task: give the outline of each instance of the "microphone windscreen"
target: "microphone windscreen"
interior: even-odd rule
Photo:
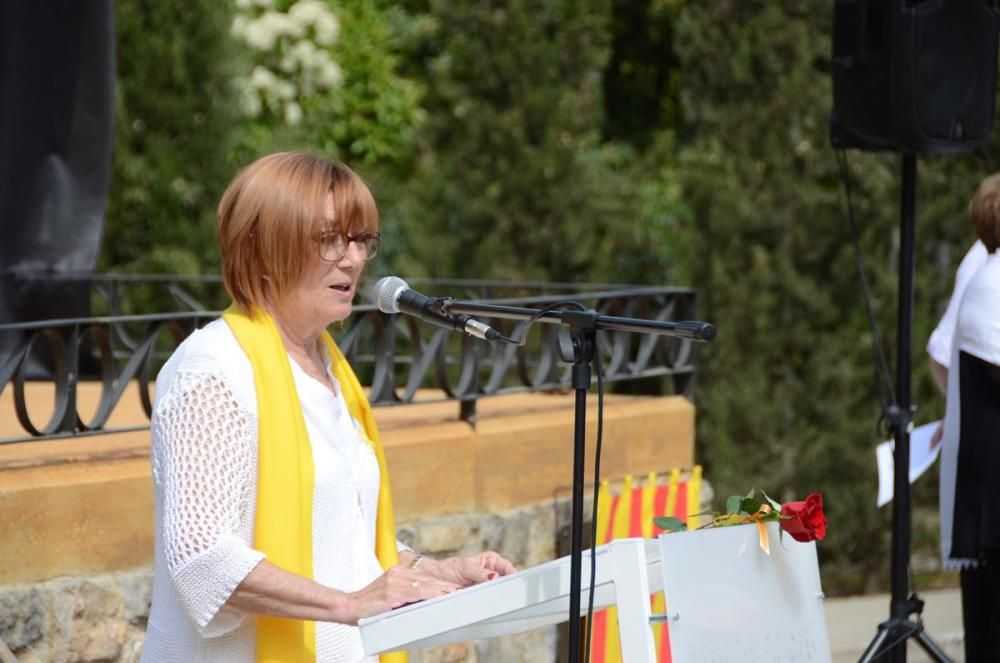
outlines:
[[[408,284],[401,278],[394,276],[386,276],[377,281],[374,287],[375,300],[380,311],[384,313],[392,314],[396,314],[400,312],[398,301],[399,296],[404,290],[409,289]]]

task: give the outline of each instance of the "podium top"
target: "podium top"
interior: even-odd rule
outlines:
[[[568,617],[570,585],[570,557],[566,556],[504,577],[459,590],[451,594],[412,604],[358,621],[366,655],[404,649],[419,648],[516,633],[566,621]],[[650,584],[649,593],[662,590],[662,575],[659,568],[661,556],[659,544],[655,539],[630,538],[613,541],[595,549],[596,562],[594,609],[598,610],[616,604],[615,583],[627,567],[644,566]],[[582,571],[581,615],[586,613],[589,596],[591,550],[584,550]]]

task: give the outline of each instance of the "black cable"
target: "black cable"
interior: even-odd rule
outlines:
[[[594,364],[597,377],[598,396],[597,428],[595,449],[594,482],[592,505],[590,572],[584,651],[584,662],[589,663],[596,574],[596,557],[595,553],[596,543],[597,512],[600,477],[600,464],[603,435],[603,421],[604,399],[603,366],[600,357],[600,347],[599,336],[595,335]],[[509,342],[522,347],[526,340],[528,330],[532,324],[545,314],[556,309],[572,306],[582,311],[587,309],[579,301],[566,300],[553,303],[537,311],[526,323],[519,338],[505,337]]]
[[[594,364],[597,377],[598,396],[597,428],[595,449],[594,484],[592,502],[591,550],[590,559],[590,576],[584,650],[584,662],[589,663],[596,574],[596,557],[595,553],[596,543],[597,512],[600,477],[600,464],[603,435],[603,421],[604,399],[603,366],[600,357],[600,347],[599,336],[595,335]],[[565,300],[553,303],[537,311],[527,322],[523,328],[519,339],[504,336],[504,339],[518,346],[524,346],[530,326],[545,314],[556,309],[572,306],[583,312],[587,308],[575,300]]]
[[[586,626],[584,663],[590,663],[590,651],[596,568],[596,557],[595,553],[597,537],[598,499],[600,479],[600,466],[603,432],[603,415],[604,403],[603,370],[600,354],[600,348],[599,337],[595,337],[595,344],[594,363],[597,376],[598,394],[598,407],[597,428],[595,449],[594,480],[592,512],[590,572],[590,580]]]
[[[528,331],[531,325],[547,313],[554,310],[570,306],[573,306],[582,311],[587,309],[582,303],[574,300],[561,300],[548,305],[537,311],[531,318],[527,320],[518,339],[505,336],[501,339],[517,346],[524,346],[526,341]]]
[[[866,312],[873,335],[873,350],[880,380],[879,396],[882,407],[882,413],[879,420],[881,424],[890,405],[896,403],[896,396],[884,350],[878,325],[873,309],[871,293],[863,263],[858,229],[855,221],[849,167],[845,150],[836,150],[840,176],[845,190],[848,214],[847,219],[855,255],[856,264],[859,275]]]
[[[872,330],[874,347],[873,352],[880,380],[879,398],[881,406],[881,412],[875,428],[881,438],[882,427],[886,422],[886,415],[891,407],[896,407],[897,400],[878,326],[873,310],[871,294],[863,264],[859,236],[854,214],[849,165],[846,155],[846,150],[836,150],[839,171],[845,191],[848,215],[848,224],[854,249],[856,264],[860,279],[867,316]],[[890,436],[895,436],[895,426],[898,420],[891,420],[887,429]],[[909,636],[904,636],[888,647],[882,647],[885,652]],[[909,577],[913,576],[912,559],[909,568]],[[901,414],[894,411],[893,416]]]

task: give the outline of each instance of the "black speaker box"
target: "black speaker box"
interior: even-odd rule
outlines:
[[[830,131],[831,141],[835,147],[925,153],[948,153],[969,151],[988,140],[994,116],[1000,15],[993,0],[835,0],[833,52],[833,108]]]

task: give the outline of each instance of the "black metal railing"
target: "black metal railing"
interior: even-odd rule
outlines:
[[[147,420],[152,411],[153,395],[151,385],[160,366],[189,333],[217,317],[220,312],[207,310],[189,284],[219,284],[214,278],[161,277],[157,280],[123,276],[90,277],[94,293],[106,303],[94,307],[116,313],[128,308],[127,289],[159,283],[176,303],[178,311],[148,315],[124,315],[44,320],[0,325],[0,394],[12,388],[13,413],[24,433],[0,439],[0,444],[141,429],[149,426],[109,427],[108,421],[132,384],[136,388]],[[347,322],[330,329],[369,391],[369,399],[376,407],[437,400],[457,400],[462,418],[474,421],[477,399],[514,392],[564,390],[569,388],[569,367],[558,358],[558,327],[541,323],[525,330],[523,322],[482,319],[509,336],[527,335],[524,346],[490,344],[420,323],[411,317],[384,314],[371,305],[358,305]],[[412,281],[422,290],[468,300],[539,308],[565,299],[579,301],[603,314],[666,321],[695,319],[696,291],[686,288],[625,286],[595,284],[511,283],[487,281]],[[690,340],[602,331],[599,342],[605,381],[614,382],[661,377],[668,392],[691,396],[696,362]],[[54,385],[54,405],[45,422],[36,421],[28,409],[27,385],[41,379]],[[99,404],[88,418],[79,413],[77,390],[84,381],[100,384]]]

